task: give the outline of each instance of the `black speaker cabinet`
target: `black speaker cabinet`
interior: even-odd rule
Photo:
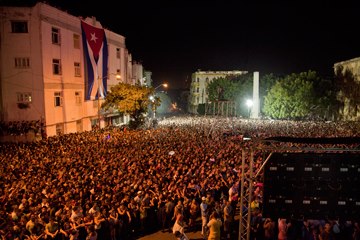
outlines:
[[[271,217],[276,218],[280,217],[289,218],[304,218],[320,219],[329,218],[333,219],[337,218],[351,220],[360,216],[360,153],[274,153],[267,163],[264,169],[264,182],[263,213],[264,217]]]

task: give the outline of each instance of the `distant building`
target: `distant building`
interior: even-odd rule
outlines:
[[[135,84],[144,85],[144,82],[145,78],[143,76],[143,71],[144,73],[143,66],[140,62],[133,61],[132,68],[132,82],[133,86]]]
[[[109,114],[99,112],[100,103],[95,99],[85,100],[87,79],[91,79],[84,66],[96,63],[85,60],[81,23],[81,19],[44,3],[38,3],[32,7],[0,7],[0,34],[1,38],[0,47],[0,116],[1,122],[20,121],[42,121],[45,125],[44,130],[48,136],[59,134],[86,131],[98,126],[103,127],[109,124],[116,124],[126,121],[125,117],[115,113]],[[98,78],[94,77],[93,83],[97,85],[103,80],[108,90],[120,81],[127,83],[133,83],[132,58],[125,45],[125,37],[103,28],[107,41],[108,61],[107,67],[103,71],[107,70],[107,75],[103,76],[99,73]],[[82,20],[91,26],[102,29],[101,24],[94,18],[87,18]],[[121,80],[116,79],[115,74],[121,74]],[[94,35],[91,39],[95,41],[99,39]],[[100,61],[106,61],[99,56]]]
[[[348,60],[339,62],[334,64],[334,69],[335,75],[338,68],[342,68],[342,73],[349,77],[345,72],[348,71],[351,73],[351,79],[347,79],[343,84],[351,84],[351,82],[354,82],[354,85],[346,88],[352,90],[351,94],[347,93],[342,89],[338,94],[338,100],[343,103],[343,107],[340,111],[340,115],[343,121],[344,120],[356,121],[360,120],[360,57],[355,58]]]
[[[144,79],[145,77],[143,85],[148,86],[148,87],[152,86],[152,81],[153,83],[152,78],[152,72],[150,71],[144,71]]]
[[[358,82],[359,80],[360,82],[360,57],[356,58],[351,59],[335,63],[333,69],[334,67],[334,73],[338,67],[341,66],[343,67],[343,71],[348,70],[350,70]]]
[[[236,70],[232,71],[204,71],[198,70],[198,71],[192,74],[192,79],[190,87],[189,99],[188,104],[188,112],[194,114],[198,114],[197,110],[199,104],[203,104],[208,103],[208,100],[207,85],[213,81],[214,79],[228,76],[237,75],[242,75],[247,73],[247,71],[240,71]]]

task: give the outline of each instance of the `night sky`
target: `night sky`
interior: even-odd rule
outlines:
[[[282,75],[310,70],[314,70],[325,76],[332,76],[334,63],[360,56],[359,26],[360,7],[355,2],[341,1],[334,3],[327,1],[270,1],[245,3],[245,1],[178,0],[144,1],[102,0],[95,4],[85,1],[63,0],[48,0],[49,4],[77,16],[94,16],[102,23],[103,27],[115,32],[124,36],[126,40],[126,45],[134,60],[142,63],[145,69],[153,72],[154,85],[167,81],[172,89],[186,86],[185,80],[191,78],[191,74],[199,69],[204,70],[237,70],[258,71],[262,74],[273,73]]]

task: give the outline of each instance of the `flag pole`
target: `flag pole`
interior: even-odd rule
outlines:
[[[98,89],[97,93],[98,97],[97,102],[98,100],[98,124],[99,130],[101,129],[100,116],[100,76],[97,76],[98,85]]]

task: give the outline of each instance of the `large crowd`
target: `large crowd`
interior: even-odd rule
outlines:
[[[134,239],[154,231],[174,231],[174,239],[181,239],[181,234],[191,231],[200,231],[206,239],[232,239],[237,238],[234,221],[239,199],[240,181],[242,174],[249,175],[249,158],[242,172],[242,162],[241,151],[250,147],[251,141],[241,141],[244,136],[259,139],[276,136],[303,137],[360,137],[360,127],[358,123],[338,122],[305,122],[250,120],[233,118],[191,117],[179,117],[161,120],[155,128],[144,130],[134,130],[114,128],[57,136],[30,143],[12,143],[0,145],[0,234],[3,239],[86,239],[113,240]],[[358,220],[340,222],[326,219],[314,220],[306,220],[299,226],[288,220],[263,218],[261,212],[263,189],[261,174],[254,181],[254,199],[251,205],[251,239],[359,239],[360,232]],[[254,171],[258,171],[264,160],[264,155],[259,152],[254,155]],[[173,230],[179,225],[179,231]]]
[[[44,129],[44,124],[45,123],[40,120],[36,120],[38,121],[14,121],[6,122],[0,121],[0,137],[3,136],[14,136],[25,135],[29,133],[38,134],[43,133]]]

